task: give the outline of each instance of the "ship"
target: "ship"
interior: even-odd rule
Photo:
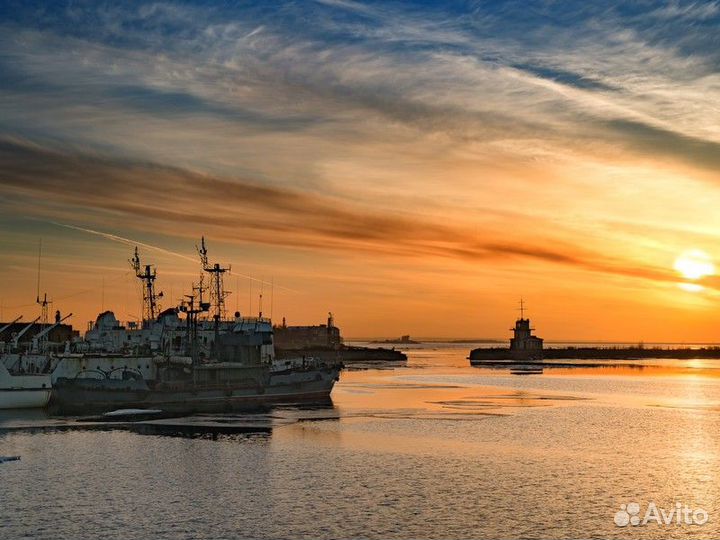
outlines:
[[[51,377],[47,374],[27,373],[11,371],[0,361],[0,409],[37,408],[43,408],[48,404],[51,396]]]
[[[232,327],[219,333],[215,342],[211,344],[212,354],[202,360],[197,352],[174,350],[166,353],[140,356],[107,353],[100,357],[88,355],[86,368],[73,377],[60,377],[53,384],[52,411],[62,414],[110,411],[116,409],[158,409],[172,413],[226,412],[275,404],[308,402],[327,403],[334,384],[338,380],[341,364],[311,358],[275,359],[272,349],[272,326],[269,318],[239,318]],[[101,368],[109,363],[116,368],[109,370]],[[98,363],[102,365],[93,366],[93,359]],[[197,323],[190,322],[191,328]]]
[[[0,337],[9,336],[9,341],[0,341],[0,409],[41,408],[47,406],[51,397],[52,379],[51,372],[57,365],[55,356],[47,354],[48,341],[49,335],[55,339],[73,336],[72,327],[63,323],[71,314],[62,319],[57,311],[54,325],[38,321],[47,316],[47,296],[40,302],[43,307],[43,314],[29,323],[21,323],[22,316],[0,327]],[[26,342],[21,341],[26,337]]]
[[[155,288],[157,273],[153,266],[141,264],[137,248],[130,262],[137,277],[143,284],[143,317],[141,322],[121,323],[111,310],[100,313],[83,338],[68,341],[62,346],[36,340],[23,351],[16,348],[1,355],[3,366],[14,365],[15,372],[9,374],[18,383],[13,386],[35,391],[44,390],[43,399],[28,400],[10,399],[11,392],[20,392],[0,377],[0,402],[13,407],[27,406],[40,407],[48,404],[53,412],[60,414],[80,414],[124,408],[161,408],[169,412],[217,412],[287,402],[327,402],[342,367],[342,363],[305,356],[279,359],[275,357],[272,321],[260,314],[256,317],[242,317],[238,311],[231,319],[226,316],[223,276],[230,268],[208,263],[204,237],[198,250],[202,266],[201,278],[179,305],[163,310],[158,302],[164,295]],[[37,379],[22,379],[30,371]],[[205,286],[206,275],[211,283]]]
[[[370,343],[377,344],[386,344],[405,345],[409,345],[422,344],[422,342],[410,339],[410,335],[404,335],[399,338],[395,339],[377,340]]]
[[[543,361],[543,339],[532,334],[534,330],[531,326],[530,319],[525,317],[525,304],[521,298],[520,303],[520,317],[516,320],[515,325],[511,330],[513,334],[508,348],[499,347],[479,348],[474,349],[470,352],[469,359],[472,365],[478,365],[496,362],[523,363],[539,362]]]

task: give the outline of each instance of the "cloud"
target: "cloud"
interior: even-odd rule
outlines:
[[[712,49],[706,46],[703,33],[673,20],[647,24],[647,9],[627,9],[620,5],[601,8],[574,4],[561,8],[512,2],[462,9],[364,4],[353,2],[328,2],[308,10],[289,3],[276,13],[248,5],[242,10],[169,3],[140,7],[82,5],[41,14],[42,32],[33,28],[22,14],[33,10],[19,9],[16,23],[3,25],[1,70],[13,76],[2,79],[8,98],[4,129],[28,137],[28,115],[38,114],[43,131],[68,140],[82,137],[78,122],[91,129],[83,144],[109,145],[139,157],[175,164],[172,149],[182,146],[168,132],[183,128],[192,140],[213,148],[206,161],[196,157],[191,166],[210,168],[220,160],[231,163],[231,148],[240,136],[299,131],[327,144],[341,137],[358,145],[368,140],[392,143],[404,127],[404,136],[448,135],[459,145],[532,138],[551,139],[560,151],[573,146],[578,134],[590,130],[594,138],[610,145],[621,143],[631,152],[639,149],[648,134],[615,126],[613,122],[638,122],[676,136],[717,142],[717,117],[713,113],[718,83]],[[155,155],[147,155],[133,144],[134,117],[158,127],[145,134]],[[667,43],[669,35],[682,35],[687,52]],[[696,12],[694,5],[669,4],[657,8]],[[295,24],[298,8],[311,21],[306,27]],[[213,135],[221,131],[230,135],[221,145]],[[108,116],[123,118],[123,124],[107,125]],[[653,149],[645,144],[642,154]]]
[[[609,128],[617,132],[618,136],[639,152],[682,160],[691,165],[702,166],[710,170],[716,171],[720,165],[720,142],[710,141],[659,128],[639,122],[618,119],[608,121],[607,124]]]
[[[505,233],[505,241],[497,242],[498,232],[471,230],[457,224],[442,224],[409,212],[383,213],[327,196],[261,185],[246,179],[215,177],[155,164],[112,159],[105,156],[76,153],[63,153],[3,139],[0,143],[0,192],[21,193],[31,198],[50,199],[78,209],[78,215],[99,212],[120,217],[128,228],[139,227],[178,236],[205,234],[228,240],[293,247],[418,258],[437,257],[470,261],[531,260],[604,273],[662,281],[678,281],[670,272],[613,259],[567,243],[553,242],[535,235],[532,242],[525,241],[522,234]],[[80,230],[95,230],[81,225]]]
[[[688,19],[703,20],[717,17],[720,13],[720,8],[717,2],[682,2],[672,1],[650,12],[649,16],[661,19],[668,19],[672,20],[683,19]]]

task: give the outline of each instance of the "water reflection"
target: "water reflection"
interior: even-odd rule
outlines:
[[[239,427],[235,426],[180,425],[178,424],[147,424],[137,423],[126,428],[137,434],[144,435],[176,437],[196,439],[225,440],[236,440],[253,436],[270,436],[272,432],[272,427],[248,426]]]
[[[41,410],[6,410],[0,416],[0,437],[16,432],[39,433],[78,431],[130,431],[140,435],[146,435],[209,439],[213,440],[239,438],[255,435],[270,436],[274,428],[303,421],[330,420],[338,418],[338,411],[331,404],[313,406],[264,408],[260,411],[240,414],[202,415],[163,417],[157,419],[131,418],[104,420],[102,416],[84,417],[61,417],[51,415]]]
[[[49,419],[48,413],[43,409],[0,409],[0,429],[22,423],[44,421]]]
[[[525,363],[519,362],[490,362],[472,365],[472,369],[485,370],[496,370],[505,371],[515,375],[539,375],[546,373],[558,376],[564,375],[597,376],[609,375],[618,376],[647,376],[720,377],[720,361],[699,359],[687,360],[659,360],[626,360],[601,362],[577,360],[571,361],[557,361],[549,360]]]
[[[619,538],[714,538],[720,536],[720,381],[716,362],[649,362],[571,365],[544,363],[542,373],[516,377],[509,369],[471,368],[462,349],[412,353],[407,368],[344,372],[333,393],[333,406],[307,408],[279,407],[262,413],[196,416],[132,430],[2,431],[2,454],[23,456],[20,462],[2,465],[3,489],[0,494],[4,532],[8,537],[85,538],[159,538],[236,537],[389,538],[515,537],[534,538],[600,537]],[[710,521],[703,526],[617,528],[612,520],[620,505],[633,501],[672,509],[676,501],[709,511]],[[2,425],[69,423],[69,419],[31,417],[0,417]],[[207,427],[217,431],[215,436],[196,430]],[[224,434],[226,426],[239,431]]]
[[[541,375],[544,371],[542,363],[541,365],[536,364],[522,365],[522,364],[510,368],[510,373],[514,375]]]

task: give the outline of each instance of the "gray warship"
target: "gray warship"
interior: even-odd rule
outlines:
[[[224,290],[223,276],[229,269],[216,264],[209,265],[204,238],[198,250],[203,271],[199,282],[178,306],[161,311],[158,303],[163,294],[155,291],[156,270],[150,265],[141,265],[137,249],[131,263],[137,277],[143,284],[143,320],[141,324],[121,324],[110,311],[100,314],[81,343],[76,344],[76,368],[71,376],[57,377],[52,386],[51,410],[60,414],[82,414],[123,409],[159,409],[168,413],[221,412],[260,407],[280,403],[328,403],[333,386],[339,378],[342,363],[305,356],[279,359],[275,357],[272,322],[260,314],[256,317],[242,317],[237,311],[232,319],[225,317],[225,299],[228,293]],[[208,288],[204,284],[204,277],[210,278]]]

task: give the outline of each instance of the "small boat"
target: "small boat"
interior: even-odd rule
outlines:
[[[47,374],[12,372],[0,361],[0,409],[42,408],[48,404],[51,394],[51,376]]]

